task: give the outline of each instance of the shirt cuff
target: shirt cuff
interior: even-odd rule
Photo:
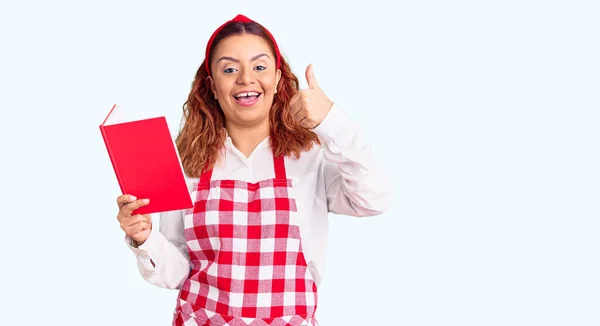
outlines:
[[[332,107],[324,119],[316,128],[311,130],[324,141],[329,143],[335,141],[341,132],[343,127],[347,120],[347,116],[344,111],[340,108],[334,103]]]
[[[161,237],[161,235],[156,228],[152,228],[152,229],[148,238],[142,245],[138,246],[137,247],[132,238],[125,236],[125,241],[127,246],[133,251],[136,256],[138,260],[147,270],[151,271],[155,268],[151,260],[153,255],[156,256],[158,252],[162,249],[164,237]]]

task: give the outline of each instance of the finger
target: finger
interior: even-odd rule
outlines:
[[[305,111],[304,108],[304,101],[297,101],[291,108],[292,115],[293,115],[295,119],[301,112]]]
[[[306,110],[299,110],[294,116],[294,117],[296,120],[296,121],[300,122],[306,118],[307,118],[308,114]]]
[[[130,235],[130,236],[139,234],[141,232],[145,230],[149,229],[150,225],[149,223],[144,222],[140,222],[126,228],[125,230],[126,234]]]
[[[149,203],[149,199],[140,199],[133,202],[126,204],[121,208],[121,212],[125,213],[128,217],[135,210],[141,207],[145,206]]]
[[[124,221],[123,229],[127,230],[137,226],[141,227],[145,225],[146,226],[153,224],[152,223],[151,219],[145,218],[145,216],[143,215],[135,215],[136,219],[132,222],[129,218],[127,221]]]
[[[300,91],[294,95],[290,101],[288,105],[291,107],[293,107],[301,98],[302,97],[302,93]]]
[[[314,128],[316,124],[313,118],[311,113],[307,110],[301,110],[295,117],[296,121],[298,121],[299,125],[305,128],[310,129]]]
[[[130,237],[133,238],[135,240],[135,239],[140,239],[140,238],[142,235],[142,233],[145,233],[143,232],[147,230],[143,230],[141,231],[137,233],[136,233],[132,236]],[[147,237],[146,238],[147,240]],[[136,240],[137,241],[139,240]]]
[[[151,223],[151,218],[147,215],[135,215],[125,219],[122,219],[121,224],[122,227],[126,228],[141,222],[144,222]]]
[[[305,128],[309,129],[313,128],[314,124],[310,118],[309,117],[305,117],[304,119],[300,121],[300,125]]]
[[[309,64],[306,70],[306,79],[308,83],[308,87],[312,89],[316,89],[319,88],[319,85],[314,74],[313,63]]]
[[[123,207],[125,205],[138,199],[135,196],[127,194],[120,195],[122,196],[117,197],[117,202],[119,209]]]
[[[300,90],[300,96],[291,107],[292,111],[292,114],[295,116],[302,110],[307,107],[309,96],[309,92],[305,90]]]

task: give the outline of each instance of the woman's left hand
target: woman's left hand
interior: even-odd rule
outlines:
[[[290,102],[292,113],[301,126],[305,128],[312,129],[316,128],[325,118],[332,107],[333,103],[324,93],[320,87],[314,75],[312,63],[306,68],[306,77],[308,84],[308,89],[299,90],[299,92],[293,96]]]

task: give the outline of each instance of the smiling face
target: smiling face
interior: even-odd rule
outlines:
[[[251,34],[243,34],[226,37],[216,46],[212,56],[210,81],[212,90],[225,116],[227,126],[235,125],[241,127],[248,127],[258,125],[268,124],[270,111],[277,85],[281,77],[281,71],[277,69],[273,53],[268,43],[262,37]]]

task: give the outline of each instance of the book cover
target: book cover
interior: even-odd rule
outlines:
[[[193,204],[185,179],[180,159],[173,140],[165,117],[159,117],[111,124],[107,124],[107,121],[117,106],[114,105],[104,121],[100,126],[100,130],[119,185],[122,193],[133,195],[140,199],[149,199],[151,203],[134,211],[133,214],[147,214],[192,208]]]

